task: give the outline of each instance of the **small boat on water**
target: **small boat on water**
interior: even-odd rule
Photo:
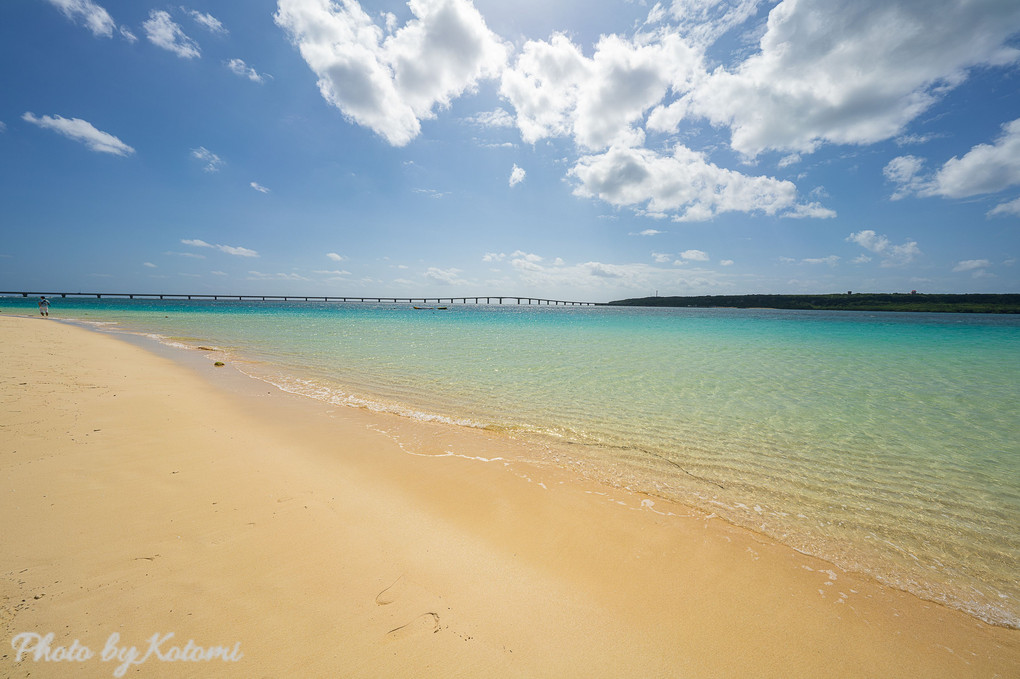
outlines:
[[[446,310],[449,308],[445,306],[433,307],[429,306],[427,307],[417,306],[413,306],[413,309],[418,310]]]

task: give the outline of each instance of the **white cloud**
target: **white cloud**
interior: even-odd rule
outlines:
[[[1003,134],[992,144],[980,144],[974,147],[961,158],[953,158],[946,162],[936,174],[934,192],[947,198],[961,198],[984,194],[995,193],[1020,183],[1020,118],[1003,125]]]
[[[127,41],[132,44],[137,42],[138,38],[131,30],[124,26],[120,26],[118,30],[121,36]]]
[[[830,255],[830,256],[819,258],[806,258],[800,261],[807,264],[825,264],[831,266],[835,266],[841,258],[836,255]]]
[[[150,42],[177,55],[182,58],[195,58],[200,56],[200,50],[198,44],[183,32],[179,25],[174,22],[168,12],[161,10],[150,10],[149,19],[143,23],[143,27]]]
[[[823,143],[856,144],[872,143],[900,135],[908,123],[930,107],[946,91],[964,82],[971,67],[1006,65],[1017,61],[1020,51],[1007,43],[1020,26],[1020,3],[985,0],[963,3],[953,0],[900,1],[862,0],[835,2],[828,0],[787,0],[772,8],[758,52],[732,68],[719,68],[700,80],[672,109],[674,121],[688,115],[703,116],[716,125],[730,126],[732,148],[750,157],[770,149],[809,153]]]
[[[203,170],[210,173],[219,171],[225,163],[218,155],[201,146],[191,150],[192,156],[200,161],[204,164]]]
[[[668,7],[664,7],[658,2],[649,13],[646,23],[653,24],[672,20],[677,23],[674,29],[690,42],[704,48],[712,44],[728,31],[742,24],[754,15],[762,0],[672,0]]]
[[[344,270],[313,270],[312,273],[320,275],[336,276],[337,277],[348,276],[352,275],[350,271]]]
[[[435,282],[446,285],[465,285],[469,282],[460,278],[458,274],[462,271],[455,268],[443,269],[435,267],[429,267],[423,275],[428,279]]]
[[[265,194],[269,193],[272,191],[266,187],[261,185],[254,181],[250,182],[250,187],[259,192]]]
[[[150,262],[144,262],[143,265],[144,266],[148,268],[157,268],[157,265],[154,264]]]
[[[958,262],[952,269],[953,272],[963,272],[974,271],[980,269],[987,268],[991,266],[990,260],[984,259],[978,259],[974,260],[966,260]]]
[[[987,216],[992,216],[1013,215],[1020,216],[1020,197],[1011,201],[1005,202],[998,205],[987,213]]]
[[[90,149],[97,152],[108,153],[121,156],[127,156],[133,154],[135,150],[111,134],[98,130],[90,123],[84,120],[76,118],[67,119],[60,116],[47,116],[37,117],[30,112],[26,112],[21,119],[46,129],[51,129],[71,139],[84,143]]]
[[[204,13],[194,10],[184,10],[191,16],[194,21],[214,34],[226,35],[228,32],[221,22],[210,14]]]
[[[731,266],[734,264],[734,260],[728,259],[724,259],[719,261],[720,266]]]
[[[116,24],[106,9],[89,0],[49,0],[50,3],[60,9],[69,20],[82,23],[97,37],[112,37]]]
[[[928,183],[922,175],[924,160],[911,155],[895,157],[884,167],[883,172],[884,176],[899,187],[891,196],[891,200],[898,200],[923,190]]]
[[[668,253],[662,253],[652,252],[651,255],[653,260],[657,263],[667,263],[672,260],[672,256]]]
[[[584,57],[579,47],[563,34],[555,34],[547,41],[528,41],[513,66],[504,72],[499,93],[515,107],[518,126],[525,142],[534,143],[543,138],[572,135],[580,146],[591,151],[600,151],[612,145],[631,146],[643,143],[645,133],[638,127],[645,113],[662,100],[669,90],[685,88],[701,66],[701,59],[697,51],[674,34],[664,34],[656,41],[628,40],[617,35],[604,35],[599,41],[591,58]]]
[[[818,210],[818,216],[833,216],[832,212],[814,204],[806,206],[798,206],[796,188],[793,183],[763,176],[753,177],[720,167],[709,162],[704,155],[678,144],[670,156],[661,156],[649,149],[614,147],[604,154],[581,157],[568,174],[580,181],[575,190],[575,195],[598,198],[617,206],[630,206],[649,216],[665,216],[672,213],[674,221],[705,221],[725,211],[760,212],[770,215],[802,216],[801,210]]]
[[[895,200],[909,195],[930,196],[939,196],[947,198],[965,198],[977,195],[996,193],[1020,184],[1020,118],[1003,125],[1003,131],[993,144],[979,144],[970,149],[964,156],[951,158],[933,175],[923,174],[924,160],[911,155],[898,157],[890,161],[883,171],[887,179],[898,186],[891,198]]]
[[[210,272],[210,274],[220,276],[226,276],[229,275],[225,272],[217,270],[215,270]]]
[[[248,79],[257,83],[263,83],[266,76],[257,72],[254,68],[249,66],[245,61],[239,58],[234,58],[224,63],[230,70],[237,75]]]
[[[326,257],[333,261],[337,262],[344,261],[346,258],[339,254],[334,252],[330,252],[326,254]]]
[[[877,234],[874,230],[864,230],[850,234],[845,241],[855,243],[869,251],[882,256],[881,266],[886,267],[898,266],[910,263],[922,254],[916,242],[908,241],[900,245],[892,245],[886,236]],[[854,262],[862,263],[867,260],[858,259]]]
[[[684,260],[691,261],[709,261],[709,255],[701,250],[691,249],[680,253],[680,257]]]
[[[481,15],[469,0],[410,0],[408,5],[414,17],[397,30],[389,20],[389,33],[380,28],[355,0],[337,3],[326,0],[279,0],[275,20],[288,34],[317,78],[321,95],[352,121],[371,129],[395,146],[405,145],[420,133],[420,120],[435,118],[435,107],[444,108],[465,91],[473,90],[481,79],[498,76],[505,63],[508,47],[487,27]]]
[[[526,175],[526,171],[515,164],[514,163],[509,180],[509,186],[512,187],[524,181]]]
[[[281,280],[304,281],[310,281],[310,279],[295,273],[265,273],[257,271],[249,271],[249,280]]]
[[[494,127],[499,128],[515,126],[514,118],[504,108],[498,108],[492,111],[483,112],[467,119],[470,123],[485,127]]]
[[[505,260],[507,254],[503,253],[485,253],[482,259],[483,262],[497,262]]]
[[[7,128],[6,124],[1,121],[0,122],[0,133],[1,133],[5,132]]]
[[[215,244],[211,244],[199,239],[182,239],[180,243],[195,247],[212,248],[231,255],[247,257],[259,257],[259,254],[255,251],[244,247]]]
[[[649,236],[658,235],[666,232],[654,229],[644,229],[636,235]]]
[[[521,250],[517,250],[510,255],[513,261],[522,261],[532,263],[540,262],[543,261],[543,257],[533,253],[528,253]]]

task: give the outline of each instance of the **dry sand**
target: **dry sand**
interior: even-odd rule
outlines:
[[[0,637],[0,677],[111,677],[122,666],[133,677],[1020,677],[1020,631],[989,626],[959,612],[886,587],[684,507],[584,481],[568,471],[516,460],[513,442],[480,433],[323,404],[287,394],[204,359],[183,364],[117,338],[48,319],[4,317],[0,319]],[[205,661],[174,660],[173,646],[193,655],[188,643],[228,655]],[[137,646],[135,665],[102,654]],[[31,651],[51,632],[49,660]],[[56,660],[76,639],[75,660]],[[20,663],[12,640],[24,645]]]

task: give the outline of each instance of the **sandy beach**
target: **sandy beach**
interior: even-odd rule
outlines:
[[[566,469],[528,464],[515,454],[516,442],[483,432],[338,407],[285,393],[190,351],[175,358],[118,338],[47,318],[1,317],[0,508],[4,549],[0,550],[0,675],[14,677],[326,677],[1014,677],[1020,675],[1020,631],[990,626],[965,614],[881,585],[690,508],[583,480]]]

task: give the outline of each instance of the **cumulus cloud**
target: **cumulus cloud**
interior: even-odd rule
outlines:
[[[203,171],[211,173],[219,171],[225,163],[218,155],[210,151],[204,147],[201,146],[195,149],[191,149],[192,157],[198,160],[204,164]]]
[[[264,82],[266,76],[257,72],[254,68],[250,66],[243,60],[239,58],[233,58],[225,63],[230,70],[238,76],[243,77],[260,84]]]
[[[150,42],[177,55],[182,58],[195,58],[200,56],[200,48],[194,40],[185,34],[179,25],[175,23],[168,12],[161,10],[150,10],[149,19],[143,23],[143,27]]]
[[[580,146],[591,151],[602,150],[612,145],[636,145],[643,142],[644,132],[639,128],[645,113],[659,102],[671,88],[683,89],[699,69],[701,61],[698,51],[675,35],[665,34],[656,42],[643,42],[614,35],[602,36],[591,58],[585,57],[578,46],[564,34],[556,34],[547,41],[528,41],[514,64],[503,73],[500,92],[515,108],[518,126],[525,141],[532,144],[543,138],[571,135]]]
[[[987,213],[988,217],[997,216],[1004,216],[1013,215],[1020,216],[1020,198],[999,204]]]
[[[81,23],[97,37],[112,37],[116,24],[106,9],[89,0],[48,0],[51,4],[59,8],[68,19],[76,23]]]
[[[334,252],[330,252],[326,254],[326,257],[333,261],[337,262],[344,261],[346,258],[339,254]]]
[[[1020,26],[1020,4],[988,0],[961,3],[954,0],[903,1],[875,0],[785,0],[771,10],[758,52],[731,68],[719,68],[701,80],[672,107],[674,122],[688,115],[703,116],[716,125],[730,126],[732,147],[750,158],[768,149],[810,153],[823,143],[868,144],[900,135],[908,123],[933,105],[943,93],[965,81],[970,68],[1015,63],[1020,54],[1008,41]]]
[[[891,200],[898,200],[925,190],[929,182],[924,177],[922,173],[924,165],[924,159],[910,155],[893,158],[883,169],[883,173],[887,180],[897,185],[897,188],[891,196]]]
[[[111,134],[98,130],[90,123],[84,120],[76,118],[68,119],[58,115],[37,117],[32,112],[26,112],[21,118],[26,121],[45,129],[50,129],[76,141],[82,142],[93,151],[122,156],[132,155],[136,150]]]
[[[199,239],[182,239],[180,243],[194,247],[213,248],[230,255],[248,257],[259,257],[259,254],[255,251],[244,247],[215,244],[211,244]]]
[[[796,188],[793,183],[763,176],[753,177],[711,164],[703,154],[677,144],[671,156],[661,156],[652,150],[640,148],[612,148],[604,154],[581,157],[568,174],[578,181],[574,194],[586,197],[596,197],[617,206],[629,206],[653,217],[674,214],[674,221],[703,221],[725,212],[737,211],[796,216],[799,209],[814,209],[815,206],[798,206]],[[832,212],[818,207],[821,216],[833,216]]]
[[[1020,118],[1003,125],[1003,134],[992,144],[980,144],[974,147],[961,158],[953,158],[946,162],[936,174],[934,180],[934,193],[949,198],[961,198],[984,194],[995,193],[1020,183]]]
[[[425,278],[437,283],[448,285],[465,285],[469,282],[459,277],[461,270],[455,268],[443,269],[435,267],[429,267],[423,275]]]
[[[987,268],[991,266],[991,262],[986,259],[978,259],[974,260],[964,260],[957,263],[952,270],[954,272],[968,272]]]
[[[435,118],[435,109],[448,107],[454,98],[476,87],[479,80],[498,76],[506,61],[508,46],[486,26],[484,19],[469,0],[410,0],[408,5],[414,17],[398,30],[390,21],[387,33],[353,0],[337,3],[326,0],[280,0],[275,19],[299,50],[303,59],[317,76],[320,93],[350,121],[368,127],[395,146],[404,146],[420,133],[420,120]]]
[[[1003,133],[991,144],[978,144],[961,157],[954,157],[947,161],[933,174],[924,174],[924,160],[911,155],[897,157],[890,161],[883,171],[887,179],[897,186],[892,198],[897,199],[912,195],[952,198],[965,198],[977,195],[996,193],[1020,184],[1020,118],[1003,125]]]
[[[680,253],[681,260],[690,261],[709,261],[709,255],[701,250],[691,249]]]
[[[509,186],[512,187],[524,181],[526,175],[526,171],[515,164],[514,163],[509,180]]]
[[[846,238],[846,242],[853,242],[871,252],[879,255],[882,259],[881,266],[886,267],[898,266],[913,262],[921,253],[917,243],[913,241],[907,241],[900,245],[893,245],[886,236],[877,234],[874,230],[870,229],[852,233]],[[857,262],[866,261],[858,258]]]

